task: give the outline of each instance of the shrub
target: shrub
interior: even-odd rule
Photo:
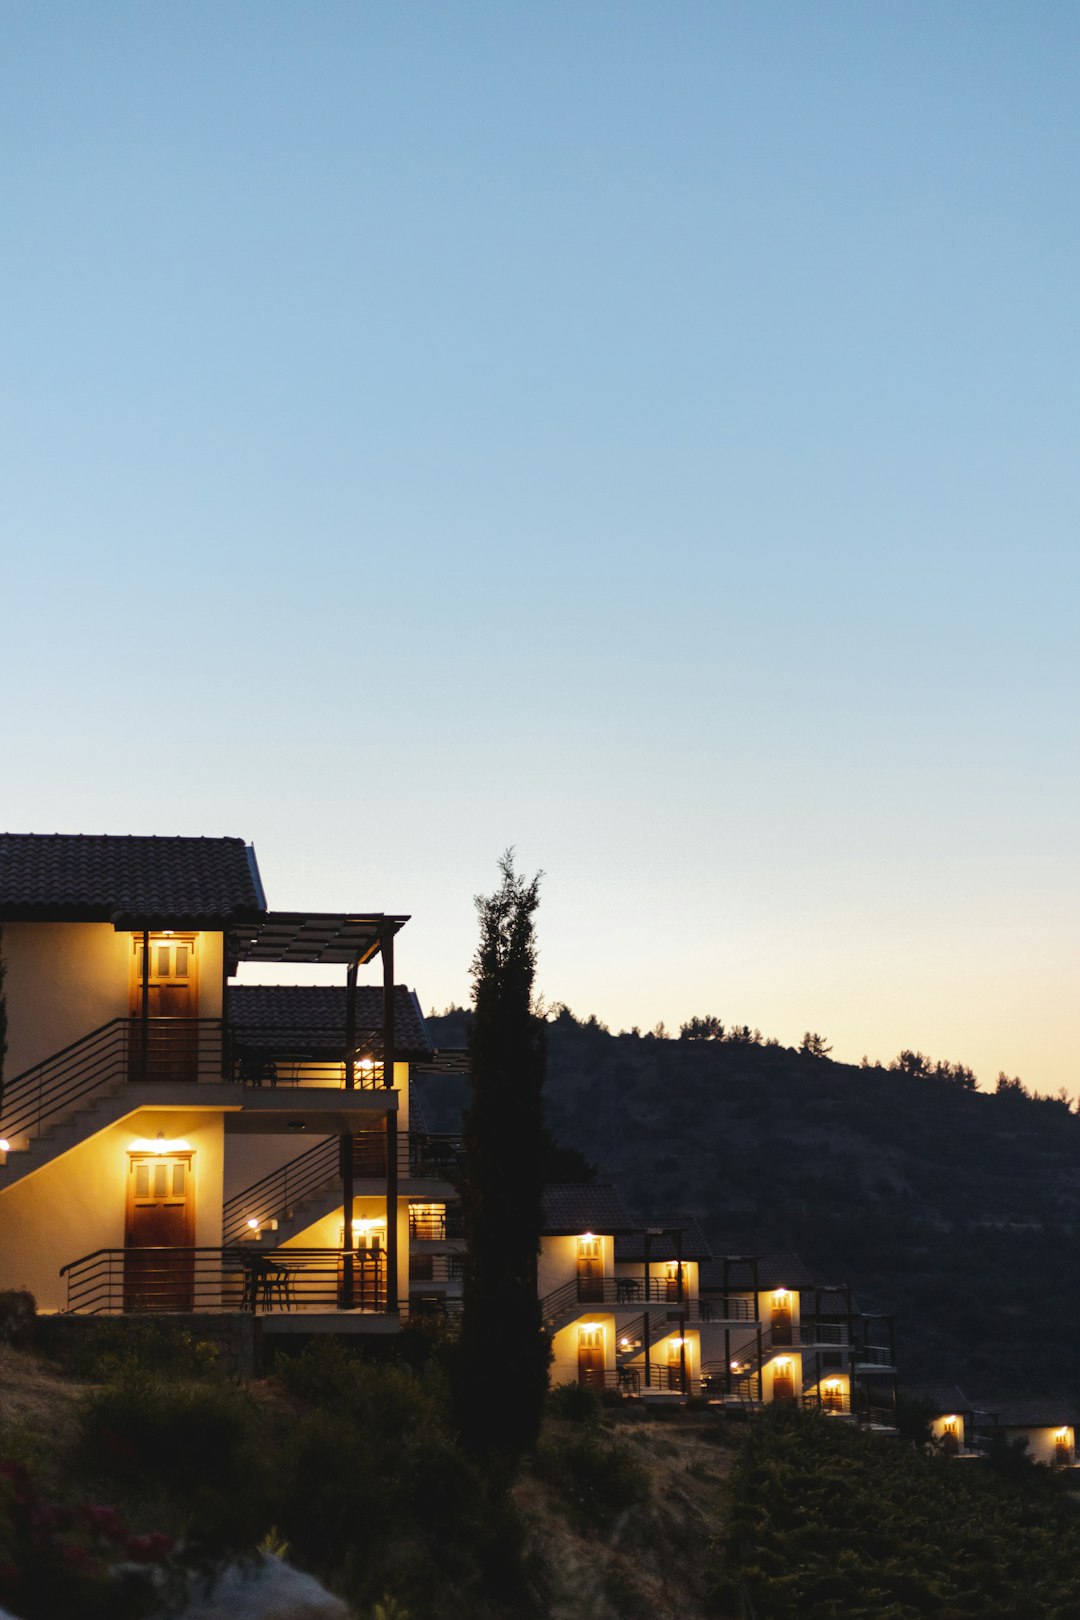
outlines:
[[[133,1536],[113,1508],[104,1506],[59,1506],[42,1499],[28,1472],[18,1463],[0,1463],[0,1605],[11,1608],[25,1620],[58,1620],[62,1616],[77,1616],[81,1620],[137,1620],[158,1608],[158,1598],[148,1572],[151,1565],[164,1563],[172,1553],[172,1539],[160,1534]]]
[[[125,1486],[130,1500],[149,1491],[169,1496],[188,1536],[214,1550],[255,1543],[272,1518],[267,1494],[277,1487],[271,1462],[273,1446],[248,1392],[223,1380],[211,1382],[175,1381],[140,1371],[87,1397],[81,1412],[81,1465],[91,1475],[96,1473]]]
[[[63,1318],[43,1321],[40,1336],[44,1341],[43,1347],[68,1374],[92,1382],[117,1382],[139,1372],[170,1375],[187,1380],[209,1377],[220,1371],[220,1350],[215,1342],[200,1340],[189,1330],[147,1316],[119,1319],[75,1320]]]
[[[602,1421],[603,1411],[601,1399],[597,1392],[576,1382],[559,1384],[549,1392],[548,1409],[550,1415],[572,1422],[598,1428]]]
[[[608,1531],[622,1514],[648,1500],[650,1493],[649,1475],[639,1458],[622,1442],[588,1427],[559,1435],[544,1435],[536,1452],[537,1471],[557,1495],[575,1527],[583,1531]]]
[[[25,1290],[0,1290],[0,1343],[7,1343],[19,1348],[27,1348],[33,1340],[36,1315],[36,1302],[32,1294]]]

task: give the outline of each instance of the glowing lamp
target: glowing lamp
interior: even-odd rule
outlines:
[[[260,1223],[257,1219],[251,1218],[246,1223],[248,1228],[254,1231],[258,1231]]]
[[[163,1133],[159,1133],[154,1139],[142,1138],[135,1139],[130,1146],[129,1152],[167,1154],[192,1151],[190,1143],[185,1139],[166,1139]]]
[[[10,1151],[10,1146],[7,1139],[0,1138],[0,1151],[5,1153]]]

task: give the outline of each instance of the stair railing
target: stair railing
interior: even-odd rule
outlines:
[[[40,1134],[44,1126],[72,1106],[115,1084],[126,1081],[215,1080],[221,1077],[221,1019],[149,1019],[118,1016],[22,1072],[4,1085],[0,1113],[0,1133],[7,1139]]]

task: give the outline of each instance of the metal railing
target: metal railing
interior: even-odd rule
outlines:
[[[440,1242],[460,1240],[464,1239],[464,1222],[460,1207],[437,1204],[420,1204],[409,1206],[409,1238],[422,1242]]]
[[[850,1394],[845,1390],[816,1390],[804,1391],[801,1397],[801,1404],[805,1409],[820,1411],[825,1414],[835,1414],[850,1415],[852,1410]]]
[[[345,1065],[343,1059],[317,1059],[307,1054],[277,1049],[268,1039],[262,1042],[234,1042],[231,1077],[249,1087],[292,1087],[315,1086],[341,1089],[345,1087]],[[383,1089],[383,1064],[362,1061],[356,1063],[354,1069],[354,1088],[366,1090]]]
[[[240,1240],[271,1221],[285,1219],[308,1199],[331,1191],[341,1178],[341,1138],[327,1137],[228,1199],[223,1206],[223,1238],[227,1243]],[[433,1136],[423,1133],[400,1132],[397,1139],[397,1164],[399,1176],[420,1179],[447,1179],[450,1172],[446,1167],[460,1160],[461,1136]],[[385,1181],[387,1166],[387,1135],[383,1130],[354,1133],[353,1174],[356,1179]]]
[[[456,1254],[435,1253],[427,1255],[411,1253],[409,1261],[409,1272],[410,1288],[416,1285],[460,1283],[463,1275],[463,1256]]]
[[[894,1362],[894,1356],[892,1351],[888,1346],[868,1345],[855,1346],[853,1353],[853,1359],[856,1367],[876,1367],[884,1369],[892,1369]]]
[[[302,1248],[277,1250],[271,1254],[237,1248],[165,1247],[101,1249],[63,1266],[59,1275],[67,1279],[67,1314],[101,1314],[179,1312],[227,1313],[244,1311],[259,1314],[357,1309],[381,1312],[386,1310],[385,1258],[381,1251]]]
[[[0,1133],[7,1138],[35,1135],[74,1105],[124,1082],[141,1083],[220,1082],[224,1068],[222,1020],[117,1017],[21,1073],[5,1084],[0,1111]]]
[[[581,1306],[610,1305],[620,1308],[630,1308],[644,1304],[666,1307],[669,1312],[684,1314],[689,1321],[702,1322],[726,1319],[714,1316],[715,1302],[691,1297],[684,1286],[682,1292],[665,1278],[650,1278],[647,1291],[644,1278],[637,1276],[576,1277],[545,1296],[541,1301],[544,1319],[550,1322],[577,1314]],[[750,1320],[750,1306],[746,1304],[746,1316],[727,1318],[731,1320]],[[731,1305],[745,1303],[730,1301]]]

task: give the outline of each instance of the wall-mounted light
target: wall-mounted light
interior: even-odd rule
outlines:
[[[166,1139],[163,1133],[159,1133],[154,1139],[142,1138],[135,1139],[131,1144],[128,1151],[135,1153],[151,1153],[168,1155],[180,1152],[188,1152],[192,1151],[190,1143],[184,1138]]]

